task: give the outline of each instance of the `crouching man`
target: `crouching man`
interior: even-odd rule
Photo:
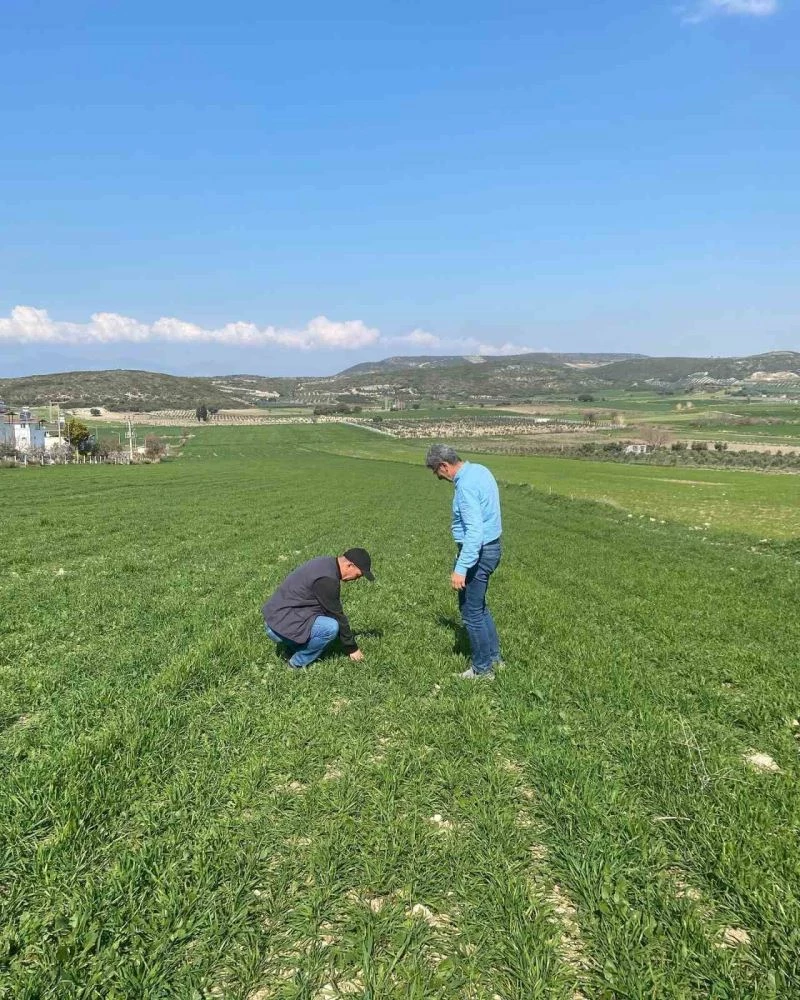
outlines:
[[[356,662],[364,658],[357,645],[340,600],[340,584],[364,577],[370,581],[374,579],[369,555],[363,548],[351,548],[339,557],[317,557],[296,568],[282,583],[263,607],[266,634],[275,642],[284,645],[291,651],[289,666],[296,669],[304,668],[319,658],[324,651],[338,636],[345,652]]]

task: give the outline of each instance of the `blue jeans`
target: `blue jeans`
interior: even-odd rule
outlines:
[[[283,643],[292,650],[292,655],[288,662],[292,668],[303,668],[318,659],[324,651],[338,636],[339,624],[334,618],[319,615],[314,621],[308,642],[302,645],[287,639],[274,632],[269,626],[265,624],[265,630],[269,638],[276,643]]]
[[[472,657],[472,668],[477,673],[487,672],[501,659],[498,634],[493,617],[486,604],[486,596],[490,578],[501,561],[501,543],[485,544],[481,549],[478,562],[466,572],[466,586],[459,592],[459,606],[470,644]]]

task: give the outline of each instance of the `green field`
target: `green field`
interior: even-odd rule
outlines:
[[[784,402],[735,398],[722,394],[675,396],[664,397],[651,394],[607,394],[579,407],[568,403],[561,407],[565,416],[574,419],[587,411],[594,411],[600,420],[612,413],[623,415],[628,428],[627,435],[635,434],[637,425],[658,425],[670,431],[676,438],[749,443],[761,442],[772,445],[796,445],[800,436],[800,406],[788,401]],[[599,437],[604,438],[609,435],[602,433]]]
[[[486,462],[507,483],[530,485],[545,493],[598,501],[642,517],[678,522],[693,530],[708,528],[713,533],[733,531],[753,535],[755,539],[788,539],[800,535],[800,477],[793,475],[671,466],[640,465],[543,456],[481,455],[479,438],[458,443],[465,456]],[[364,459],[388,460],[418,465],[423,461],[427,442],[397,441],[367,432],[359,433],[343,427],[329,427],[316,432],[309,427],[306,447]]]
[[[12,1000],[199,998],[322,1000],[341,997],[485,1000],[660,998],[794,998],[800,979],[800,761],[798,757],[798,562],[787,556],[751,551],[749,536],[708,536],[605,505],[548,494],[548,476],[577,497],[615,489],[614,503],[658,505],[658,520],[680,516],[679,493],[652,468],[618,467],[629,478],[585,484],[591,464],[491,458],[503,485],[505,555],[492,590],[507,666],[494,683],[465,684],[452,676],[466,664],[449,576],[449,488],[419,466],[420,448],[343,427],[237,428],[198,428],[178,460],[143,467],[72,466],[0,472],[4,526],[0,566],[0,998]],[[354,544],[371,549],[379,581],[346,586],[343,597],[366,655],[361,664],[333,655],[299,675],[286,669],[263,635],[259,606],[286,572],[302,560]],[[775,535],[799,534],[784,477],[668,469],[669,477],[730,482],[730,527],[762,531],[745,513],[770,508]],[[781,771],[759,771],[743,760],[752,750],[771,755]]]
[[[675,467],[641,466],[544,457],[519,458],[488,455],[485,460],[505,481],[517,483],[530,483],[539,488],[566,495],[597,500],[636,514],[681,522],[694,529],[705,528],[717,531],[736,530],[773,538],[787,538],[800,535],[800,478],[794,475],[769,475],[753,472]]]

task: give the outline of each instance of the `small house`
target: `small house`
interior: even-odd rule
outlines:
[[[0,442],[9,444],[17,451],[25,454],[45,448],[45,430],[42,422],[35,420],[28,409],[24,408],[16,420],[13,411],[7,410],[2,421],[0,421]]]

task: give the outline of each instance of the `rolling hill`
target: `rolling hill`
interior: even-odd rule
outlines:
[[[393,357],[380,362],[360,364],[328,377],[288,378],[238,374],[209,377],[184,377],[144,371],[117,370],[68,372],[0,380],[0,395],[9,406],[40,405],[58,401],[65,407],[100,406],[117,411],[193,408],[200,403],[219,408],[255,408],[272,404],[350,402],[367,404],[393,398],[497,402],[628,389],[680,390],[703,385],[777,385],[800,388],[800,352],[778,351],[739,358],[653,358],[640,355],[588,354],[527,354],[504,357]]]
[[[415,369],[458,367],[468,364],[477,365],[490,364],[501,365],[506,362],[529,367],[545,367],[554,365],[570,365],[574,367],[601,365],[620,360],[644,358],[646,356],[633,354],[589,353],[558,353],[528,352],[524,354],[499,358],[484,355],[428,356],[401,356],[388,358],[377,362],[366,362],[345,369],[340,375],[346,376]]]

